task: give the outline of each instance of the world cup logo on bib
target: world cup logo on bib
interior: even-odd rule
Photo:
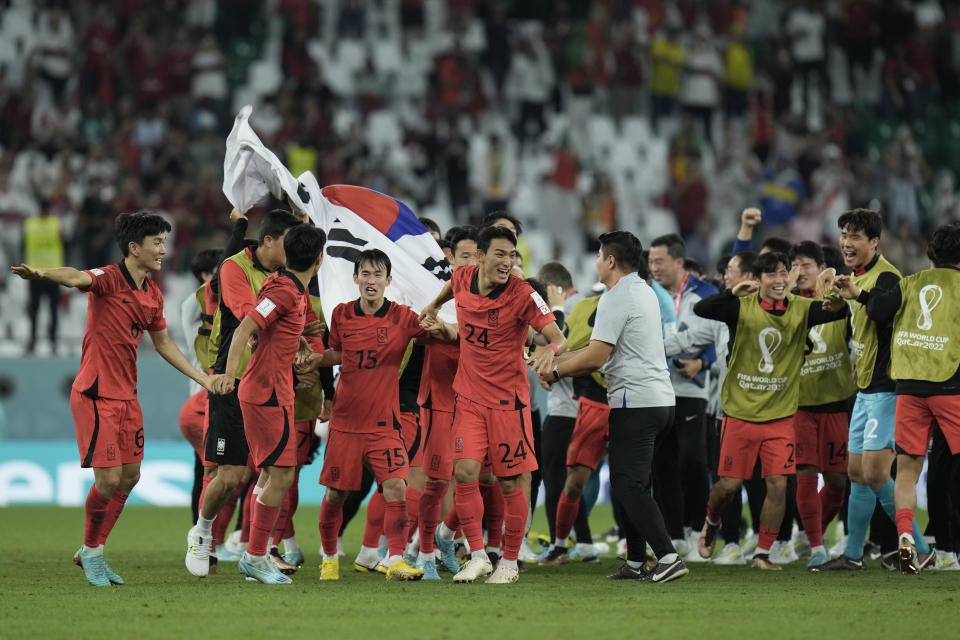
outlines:
[[[774,363],[772,356],[776,351],[782,342],[782,334],[775,328],[771,327],[767,327],[760,331],[758,339],[762,357],[757,369],[762,373],[768,374],[773,371]]]
[[[919,293],[919,301],[921,308],[921,313],[917,320],[917,325],[918,329],[926,331],[931,329],[933,325],[932,312],[935,307],[939,304],[943,296],[942,288],[938,285],[934,284],[923,286]]]
[[[816,325],[809,330],[809,338],[813,346],[811,353],[819,355],[825,353],[827,349],[827,344],[823,338],[822,333],[824,325]]]

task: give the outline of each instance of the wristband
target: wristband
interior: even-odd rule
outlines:
[[[559,351],[558,346],[552,343],[547,343],[547,347],[551,349],[554,353],[554,354],[558,356],[559,355]]]

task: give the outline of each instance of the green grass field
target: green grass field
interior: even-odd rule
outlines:
[[[868,638],[895,637],[954,638],[960,634],[960,575],[947,572],[929,572],[917,577],[884,572],[876,561],[861,574],[809,574],[799,562],[776,574],[743,568],[694,564],[688,577],[666,585],[614,582],[604,578],[621,564],[614,556],[605,557],[597,564],[574,564],[553,568],[530,567],[515,585],[454,585],[446,572],[442,583],[387,583],[379,576],[352,573],[352,558],[359,547],[364,512],[352,522],[344,542],[349,557],[342,562],[340,582],[319,583],[317,507],[302,507],[296,518],[298,537],[308,557],[292,585],[271,587],[244,581],[232,565],[222,565],[219,573],[202,580],[189,575],[182,564],[190,511],[180,508],[130,507],[124,512],[107,546],[109,561],[128,583],[124,587],[92,588],[70,560],[81,539],[82,510],[75,508],[14,507],[0,509],[0,534],[12,544],[0,558],[0,638],[60,637],[65,638],[251,638],[266,634],[276,639],[297,632],[325,638],[628,638]],[[612,523],[609,507],[598,506],[590,520],[596,531],[606,530]],[[546,531],[541,508],[533,529]]]

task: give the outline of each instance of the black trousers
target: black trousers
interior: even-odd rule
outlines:
[[[50,316],[50,323],[48,327],[48,336],[52,349],[56,352],[56,339],[58,331],[58,324],[60,288],[57,283],[46,280],[30,280],[29,285],[29,294],[28,313],[30,320],[30,337],[27,350],[32,351],[36,343],[38,314],[43,297],[47,299]]]
[[[957,526],[958,506],[960,506],[960,455],[955,456],[951,454],[945,438],[939,428],[934,430],[933,443],[929,456],[929,464],[927,480],[928,506],[930,518],[927,533],[935,536],[937,549],[947,552],[958,550],[957,537],[960,530]]]
[[[342,506],[343,516],[342,524],[338,535],[342,537],[345,530],[349,523],[358,511],[360,506],[372,487],[375,479],[373,473],[365,466],[363,470],[361,486],[361,490],[351,492],[345,500]]]
[[[609,420],[609,462],[612,490],[622,507],[628,550],[628,560],[642,562],[646,556],[645,542],[649,543],[658,559],[675,551],[668,533],[659,507],[650,492],[655,450],[660,454],[657,441],[669,428],[673,421],[674,407],[650,407],[646,408],[612,408]]]
[[[701,399],[677,397],[675,411],[672,423],[661,439],[653,469],[653,485],[655,498],[666,523],[671,539],[682,539],[684,525],[699,530],[702,526],[710,487],[707,460],[706,415],[706,401]]]
[[[543,424],[541,432],[541,472],[545,494],[545,507],[551,541],[555,541],[555,530],[557,506],[566,480],[566,455],[575,425],[575,418],[548,415]],[[581,497],[580,506],[574,528],[578,542],[589,543],[593,540],[588,521],[586,502]]]

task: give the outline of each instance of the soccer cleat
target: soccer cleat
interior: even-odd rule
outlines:
[[[86,554],[81,551],[78,555],[81,567],[89,584],[100,587],[107,587],[111,586],[111,582],[106,573],[106,563],[102,553],[92,554]]]
[[[424,575],[424,571],[416,567],[410,566],[402,556],[392,564],[386,571],[386,581],[417,581],[422,579]]]
[[[198,527],[194,526],[188,531],[187,538],[187,543],[188,547],[185,558],[185,566],[192,575],[202,577],[209,575],[211,573],[209,548],[210,540],[207,536],[202,536],[199,532]]]
[[[898,549],[890,552],[883,554],[880,559],[881,568],[891,572],[900,572]]]
[[[741,545],[742,553],[746,556],[755,551],[759,538],[758,534],[751,529],[748,529]]]
[[[422,580],[429,581],[440,581],[441,579],[437,570],[436,564],[433,558],[429,559],[417,564],[416,567],[423,572]]]
[[[897,549],[900,573],[905,575],[912,574],[920,574],[919,564],[917,560],[917,555],[915,547],[911,543],[903,544],[901,542],[901,546]]]
[[[216,557],[217,561],[232,562],[238,562],[242,556],[244,552],[237,553],[232,551],[225,545],[219,545],[211,557]]]
[[[440,536],[438,531],[435,535],[435,545],[440,552],[443,566],[451,573],[455,574],[460,571],[460,563],[456,555],[455,546],[455,542],[451,540],[449,541],[445,540]]]
[[[488,558],[484,554],[484,558],[477,558],[471,557],[455,575],[453,579],[455,583],[471,583],[481,577],[491,574],[493,571],[493,567]]]
[[[644,573],[640,581],[646,581],[663,583],[678,579],[688,574],[689,570],[684,563],[679,557],[671,563],[658,562],[656,566]]]
[[[768,554],[756,554],[751,561],[751,566],[762,570],[775,571],[781,571],[782,567],[770,561]]]
[[[823,565],[831,560],[825,550],[824,551],[818,550],[819,551],[812,552],[809,560],[807,564],[807,569],[814,570],[814,568]]]
[[[304,562],[304,557],[303,552],[299,550],[295,552],[290,552],[284,553],[282,557],[285,562],[298,568],[302,566]]]
[[[799,559],[810,556],[812,552],[808,537],[805,532],[799,532],[795,538],[795,542],[793,546],[793,549]]]
[[[320,564],[321,574],[320,579],[324,581],[339,580],[339,556],[335,557],[329,558],[323,558],[321,566]]]
[[[932,570],[943,571],[960,571],[960,563],[955,552],[949,552],[941,550],[936,551],[936,560],[934,564],[928,568]]]
[[[637,580],[643,577],[644,573],[643,569],[635,569],[630,567],[625,561],[622,566],[614,573],[607,576],[608,579],[615,580]]]
[[[537,553],[532,548],[527,537],[524,537],[522,541],[518,556],[518,560],[524,562],[529,562],[533,563],[537,561]]]
[[[936,559],[936,551],[932,547],[929,553],[925,554],[917,553],[917,561],[920,571],[931,568]]]
[[[245,552],[238,563],[238,571],[247,577],[263,584],[288,584],[293,581],[287,576],[279,572],[267,556],[252,556]]]
[[[296,572],[298,567],[285,561],[276,547],[270,549],[268,557],[273,564],[277,569],[279,571],[285,575],[292,575]]]
[[[717,534],[720,528],[720,524],[710,524],[706,519],[703,526],[698,541],[698,551],[701,558],[707,559],[712,557],[715,547]]]
[[[783,541],[775,541],[769,555],[772,562],[779,565],[788,564],[798,561],[800,559],[795,552],[792,543]]]
[[[869,560],[874,560],[879,559],[882,555],[882,550],[879,544],[869,540],[865,543],[863,557]]]
[[[245,551],[245,543],[241,543],[242,529],[238,529],[230,533],[223,546],[232,553],[237,555],[238,559]]]
[[[713,558],[713,563],[720,565],[746,565],[746,560],[738,543],[734,542],[727,542],[721,549],[717,557]]]
[[[538,566],[555,566],[568,563],[569,561],[569,553],[566,548],[554,546],[550,550],[547,556],[542,560],[538,561]]]
[[[841,555],[819,566],[810,567],[810,571],[817,572],[840,571],[864,571],[866,568],[862,560],[853,560],[844,555]]]
[[[838,536],[834,544],[829,549],[829,554],[833,557],[838,557],[843,554],[846,548],[847,540],[847,535],[843,534]],[[842,523],[837,524],[838,529],[841,527]]]
[[[686,554],[694,548],[690,547],[686,539],[681,538],[670,540],[673,546],[678,555],[682,556]]]
[[[597,562],[599,559],[599,554],[595,546],[591,544],[578,544],[568,551],[568,558],[570,562]]]
[[[208,560],[209,560],[208,565],[208,574],[211,575],[215,574],[217,571],[218,562],[218,558],[214,555],[209,555]]]
[[[111,584],[119,586],[125,584],[124,579],[114,572],[104,558],[104,569],[107,577]],[[73,558],[74,563],[79,567],[83,568],[83,567],[80,557],[83,547],[80,547],[74,555]]]
[[[597,540],[606,542],[610,543],[614,543],[618,541],[620,537],[618,528],[614,525],[613,527],[605,532],[599,536],[597,536]]]
[[[379,559],[372,565],[363,564],[358,561],[354,561],[353,567],[355,572],[364,573],[376,573],[385,574],[387,573],[387,569]]]
[[[517,568],[504,566],[502,562],[491,575],[486,579],[485,584],[506,584],[518,582],[519,577],[519,572]]]

